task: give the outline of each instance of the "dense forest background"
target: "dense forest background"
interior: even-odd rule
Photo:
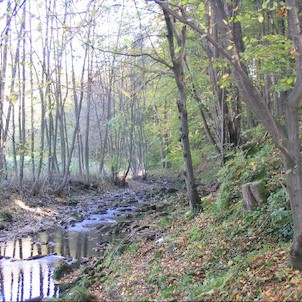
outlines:
[[[1,44],[1,179],[14,179],[22,187],[24,180],[33,182],[38,190],[45,183],[61,182],[71,176],[77,176],[88,182],[91,177],[110,176],[114,173],[130,170],[134,175],[146,173],[146,169],[165,168],[179,169],[182,165],[178,131],[177,90],[173,74],[165,25],[161,11],[154,3],[118,2],[79,1],[9,1],[0,3],[3,9]],[[194,167],[210,158],[214,158],[223,165],[230,152],[235,152],[249,140],[251,132],[260,130],[254,117],[245,107],[232,78],[229,63],[202,37],[190,31],[186,38],[185,72],[187,95],[187,107],[193,163]],[[246,67],[272,112],[279,114],[282,109],[282,97],[295,83],[293,46],[286,34],[286,9],[282,1],[245,1],[241,3],[232,1],[233,24],[240,30],[239,42]],[[197,17],[203,28],[220,39],[209,3],[197,3],[198,13]],[[192,14],[195,3],[187,3]],[[174,48],[175,55],[181,51],[181,45]],[[181,30],[181,25],[175,23],[175,30]]]
[[[220,182],[220,202],[230,203],[239,191],[232,188],[242,186],[248,204],[259,201],[257,197],[262,189],[244,185],[265,179],[266,198],[278,197],[280,204],[271,207],[286,220],[290,212],[290,200],[293,217],[294,242],[292,258],[297,268],[302,268],[302,223],[300,205],[302,194],[302,175],[299,133],[302,68],[301,6],[298,1],[261,0],[201,1],[105,1],[38,0],[1,1],[0,92],[0,178],[2,183],[28,189],[35,194],[46,192],[61,193],[73,178],[88,184],[103,179],[124,183],[128,175],[147,177],[149,171],[155,170],[184,171],[189,201],[192,211],[200,207],[196,182]],[[292,236],[292,222],[285,221],[284,236]]]

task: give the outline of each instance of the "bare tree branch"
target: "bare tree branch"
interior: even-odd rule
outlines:
[[[95,48],[93,45],[86,43],[85,43],[86,45],[91,47],[103,53],[108,53],[116,55],[126,56],[131,57],[142,57],[144,56],[149,57],[153,60],[158,62],[164,65],[170,69],[174,68],[168,63],[164,60],[158,57],[155,57],[153,54],[141,52],[142,53],[137,53],[123,52],[115,50],[107,50],[99,48]]]

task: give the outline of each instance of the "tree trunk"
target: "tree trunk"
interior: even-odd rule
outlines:
[[[302,175],[301,150],[299,136],[299,121],[298,110],[291,106],[285,106],[285,112],[286,124],[288,133],[286,144],[290,157],[284,155],[284,164],[286,172],[286,176],[287,192],[288,192],[293,216],[294,230],[294,234],[293,243],[290,254],[293,266],[296,269],[302,270],[302,205],[301,207],[302,199]]]
[[[33,71],[33,67],[32,65],[34,60],[33,59],[33,44],[32,39],[29,39],[30,54],[30,72],[29,70],[30,78],[30,101],[31,99],[30,106],[30,147],[31,165],[32,181],[34,182],[36,178],[35,159],[35,153],[34,155],[35,147],[35,140],[34,119],[34,86]],[[32,20],[30,17],[28,21],[29,23],[29,34],[31,38],[32,36]],[[31,4],[29,0],[29,11],[31,11]]]
[[[9,14],[7,14],[6,23],[6,29],[3,35],[3,45],[1,45],[1,49],[3,49],[1,52],[1,59],[0,82],[0,180],[2,180],[3,175],[5,171],[5,147],[7,134],[7,130],[3,134],[3,107],[5,96],[5,88],[7,77],[8,56],[9,38],[11,42],[10,33],[10,21]],[[15,62],[12,62],[12,70],[16,70],[17,59],[17,55],[18,51],[16,49],[16,57]],[[7,11],[11,10],[11,3],[9,0],[7,3]],[[14,78],[15,74],[12,77],[12,86],[14,86],[15,80]],[[7,117],[6,130],[8,127],[9,120]],[[18,41],[17,49],[19,48],[20,40],[19,38]],[[11,91],[13,91],[12,89],[11,87]]]
[[[174,75],[178,90],[178,99],[177,104],[180,121],[180,135],[184,165],[185,171],[184,171],[187,193],[190,205],[192,211],[196,211],[199,207],[200,199],[197,190],[194,177],[192,161],[189,138],[189,129],[187,117],[187,111],[186,107],[187,97],[186,93],[184,69],[185,61],[184,59],[185,55],[186,31],[186,27],[183,25],[180,35],[177,34],[177,30],[174,26],[168,13],[167,14],[164,9],[164,13],[167,29],[170,55],[172,60]],[[177,41],[177,45],[180,50],[176,53],[174,42],[175,39]]]
[[[293,216],[294,228],[294,236],[293,241],[290,252],[291,259],[293,268],[298,270],[302,270],[302,209],[301,205],[302,195],[302,174],[301,163],[295,167],[288,170],[286,177],[287,183],[287,189],[289,196]]]
[[[75,112],[75,123],[71,141],[70,146],[69,152],[66,164],[66,170],[63,176],[63,178],[61,184],[55,189],[54,193],[60,195],[62,192],[67,183],[70,171],[70,167],[72,159],[74,149],[77,136],[80,125],[80,118],[82,106],[84,95],[84,79],[86,63],[88,51],[88,48],[86,47],[84,56],[83,60],[83,64],[82,68],[80,86],[81,84],[80,91],[80,95],[78,100],[76,88],[73,60],[72,63],[73,85],[74,92]],[[71,50],[73,50],[72,44],[71,46]]]
[[[26,87],[26,50],[25,45],[26,47],[25,38],[25,30],[26,10],[26,6],[24,3],[23,10],[23,20],[20,31],[22,39],[22,77],[20,82],[22,83],[22,87],[18,88],[23,92],[20,93],[21,99],[20,98],[19,113],[19,127],[20,149],[20,158],[19,179],[19,185],[22,189],[24,174],[24,164],[26,148],[26,141],[25,132],[26,134],[25,125],[25,109]],[[21,66],[21,61],[20,64]]]

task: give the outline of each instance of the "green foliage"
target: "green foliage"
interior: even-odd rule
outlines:
[[[13,215],[10,213],[6,211],[0,211],[0,219],[1,219],[5,222],[12,222],[13,220]]]
[[[74,287],[69,291],[64,294],[62,298],[59,299],[59,301],[66,302],[75,302],[73,301],[82,302],[89,302],[96,301],[94,297],[88,292],[87,288],[81,286],[77,286],[75,287]]]
[[[229,207],[230,203],[232,199],[233,198],[231,189],[230,184],[230,182],[226,181],[224,181],[221,185],[219,190],[218,199],[218,205],[222,208]]]
[[[185,214],[185,218],[188,220],[190,220],[194,219],[194,218],[198,213],[198,211],[189,211]]]
[[[155,249],[153,255],[153,259],[156,260],[163,257],[163,251],[160,249]]]
[[[171,217],[163,217],[163,219],[162,217],[158,223],[158,227],[163,229],[169,227],[171,225],[172,221]]]
[[[246,47],[245,51],[242,56],[247,64],[252,65],[255,60],[262,63],[258,65],[260,74],[264,75],[268,74],[278,74],[277,83],[271,88],[276,91],[286,91],[292,89],[295,83],[294,68],[294,58],[292,54],[292,42],[284,36],[275,34],[277,35],[266,35],[261,39],[257,39],[253,37],[249,38],[245,36],[244,40]]]
[[[227,155],[228,160],[218,173],[219,180],[221,184],[219,189],[218,202],[222,207],[226,207],[230,205],[230,203],[240,200],[241,196],[241,186],[246,183],[257,181],[264,181],[265,184],[270,190],[281,184],[276,184],[277,180],[280,176],[278,174],[281,168],[281,161],[278,154],[263,130],[264,129],[260,126],[253,129],[251,133],[247,131],[243,134],[249,138],[252,133],[253,137],[247,144],[243,146],[241,151],[235,152],[231,152]]]
[[[201,231],[197,226],[193,226],[190,230],[190,237],[189,237],[191,242],[198,241],[200,241],[202,239],[202,235]]]
[[[125,241],[121,241],[117,248],[116,247],[115,254],[118,255],[122,255],[127,249],[128,251],[129,246],[130,246],[129,242]]]
[[[138,251],[139,247],[139,244],[135,242],[134,242],[130,244],[128,248],[129,253],[133,256],[135,256],[137,251]]]
[[[66,262],[64,261],[60,261],[55,270],[53,274],[54,279],[58,280],[62,278],[65,275],[71,272],[73,269],[72,265],[70,265]]]
[[[292,216],[290,208],[288,196],[286,191],[284,188],[280,188],[274,192],[269,196],[268,200],[268,211],[270,214],[270,224],[267,232],[271,233],[278,237],[280,241],[288,241],[292,238],[293,234],[293,223]]]

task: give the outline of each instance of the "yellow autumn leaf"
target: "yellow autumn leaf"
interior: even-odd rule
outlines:
[[[262,16],[258,16],[258,19],[259,23],[263,23],[264,19],[264,17]]]
[[[292,277],[294,278],[291,278],[290,283],[293,284],[299,284],[301,282],[301,278],[296,277]]]
[[[222,77],[222,79],[225,79],[229,77],[231,75],[229,73],[225,73]]]

